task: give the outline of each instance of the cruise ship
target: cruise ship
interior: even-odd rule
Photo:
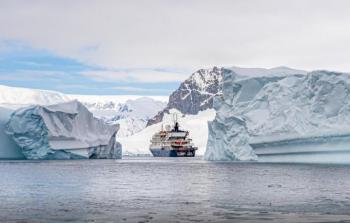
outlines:
[[[180,130],[178,121],[174,121],[174,125],[172,129],[170,125],[166,125],[165,131],[163,128],[152,136],[150,147],[150,150],[154,157],[194,157],[195,153],[198,148],[193,145],[192,140],[189,136],[189,131]]]

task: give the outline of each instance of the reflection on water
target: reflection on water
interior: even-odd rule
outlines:
[[[51,221],[91,221],[104,222],[108,221],[125,222],[191,222],[195,221],[228,222],[237,221],[242,222],[271,222],[272,218],[277,222],[324,222],[350,220],[350,166],[273,164],[249,163],[208,162],[197,158],[128,158],[121,160],[38,161],[0,161],[1,178],[0,183],[0,221],[40,221],[44,222]]]

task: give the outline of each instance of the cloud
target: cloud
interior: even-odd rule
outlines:
[[[70,79],[71,77],[72,76],[64,72],[48,70],[16,70],[18,71],[6,72],[0,72],[0,80],[13,81],[39,81],[44,79],[47,80],[55,81],[59,82],[63,79]]]
[[[89,91],[94,90],[96,89],[96,87],[90,86],[79,84],[60,84],[55,86],[55,89],[65,90],[78,89],[91,90]]]
[[[173,67],[193,70],[214,65],[233,65],[267,67],[283,65],[305,69],[325,68],[339,70],[350,70],[350,65],[347,60],[350,49],[350,16],[348,12],[350,2],[345,0],[337,0],[335,4],[330,4],[330,0],[299,0],[291,1],[269,0],[222,0],[218,2],[209,0],[163,0],[141,1],[134,0],[126,1],[119,0],[93,1],[78,0],[44,1],[5,1],[1,3],[0,16],[1,37],[23,41],[36,48],[49,50],[65,57],[74,58],[80,61],[104,67],[116,68],[123,67],[133,69],[140,67]]]
[[[176,82],[180,82],[188,78],[189,74],[187,73],[178,73],[167,71],[154,70],[132,69],[134,70],[118,71],[110,71],[106,70],[100,71],[91,71],[81,72],[81,75],[102,82],[112,81],[117,82],[126,82],[133,83],[137,82],[142,83],[163,83]]]
[[[161,92],[165,93],[169,93],[170,90],[168,89],[150,88],[141,88],[137,87],[123,86],[115,86],[117,87],[113,87],[113,89],[122,91],[131,92],[157,92],[157,93]]]

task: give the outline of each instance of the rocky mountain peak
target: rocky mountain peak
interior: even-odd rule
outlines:
[[[180,84],[179,88],[170,95],[168,104],[166,108],[162,111],[157,114],[154,118],[149,120],[147,126],[160,122],[163,119],[164,113],[168,113],[170,109],[174,108],[178,110],[184,114],[198,114],[199,111],[202,111],[213,107],[213,98],[220,90],[220,83],[222,79],[224,68],[214,67],[209,69],[201,69],[195,72],[186,80]]]

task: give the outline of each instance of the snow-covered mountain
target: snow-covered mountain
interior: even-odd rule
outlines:
[[[156,115],[160,111],[166,107],[166,103],[152,99],[152,98],[143,97],[133,100],[129,100],[127,101],[119,107],[116,114],[109,118],[107,117],[105,115],[105,119],[107,118],[107,121],[120,124],[121,126],[120,132],[118,132],[118,137],[123,137],[132,135],[140,131],[146,127],[148,120]]]
[[[98,96],[76,95],[69,95],[70,98],[76,99],[80,101],[96,116],[101,118],[110,123],[120,124],[120,129],[117,134],[117,137],[124,137],[132,135],[140,131],[146,127],[148,120],[155,116],[158,112],[163,110],[166,106],[166,102],[169,97],[159,96],[149,96],[145,97],[139,96]]]
[[[177,90],[176,90],[169,96],[169,100],[167,105],[165,109],[148,121],[147,126],[153,125],[162,121],[165,113],[166,115],[172,109],[176,109],[184,114],[198,114],[199,111],[201,111],[212,108],[213,97],[217,94],[220,89],[220,84],[222,77],[222,68],[214,67],[210,69],[201,69],[193,73],[188,79],[181,83]]]
[[[25,88],[11,87],[0,85],[0,107],[4,107],[14,109],[31,105],[48,105],[66,102],[76,99],[84,104],[95,116],[103,119],[106,121],[120,124],[120,129],[118,132],[117,137],[131,135],[143,129],[146,125],[148,120],[156,115],[160,111],[165,108],[168,97],[162,96],[147,96],[147,97],[132,95],[110,95],[106,96],[94,95],[72,95],[60,93],[61,92]]]
[[[258,77],[262,76],[271,77],[285,76],[297,74],[306,74],[306,71],[294,69],[286,67],[278,67],[269,69],[261,68],[248,68],[234,67],[222,68],[215,67],[207,69],[201,69],[195,72],[186,80],[180,84],[179,88],[170,95],[167,107],[153,118],[149,120],[147,126],[157,123],[161,121],[165,113],[168,113],[170,109],[174,108],[185,114],[196,114],[200,111],[213,108],[213,99],[217,94],[221,92],[220,83],[221,82],[224,70],[232,73],[236,78],[238,80],[254,77]]]
[[[179,88],[170,95],[169,100],[168,107],[169,109],[174,108],[185,114],[196,114],[200,111],[205,110],[212,107],[212,100],[219,90],[220,84],[222,77],[222,68],[215,67],[212,69],[201,69],[192,74],[189,78],[180,84]]]
[[[224,74],[222,95],[218,95],[214,100],[214,107],[216,111],[216,117],[209,125],[209,138],[205,158],[211,160],[237,160],[256,159],[255,155],[249,143],[274,142],[289,139],[305,139],[323,136],[346,134],[350,133],[350,74],[322,71],[314,71],[304,75],[290,75],[283,77],[260,77],[238,80],[228,69]]]
[[[128,102],[136,100],[141,98],[145,98],[145,100],[149,99],[153,99],[155,101],[163,103],[163,104],[168,102],[168,96],[151,96],[129,95],[74,95],[68,94],[67,96],[71,99],[76,99],[81,102],[90,109],[92,109],[96,111],[101,111],[101,116],[110,116],[115,115],[115,111],[119,109],[122,105]]]

